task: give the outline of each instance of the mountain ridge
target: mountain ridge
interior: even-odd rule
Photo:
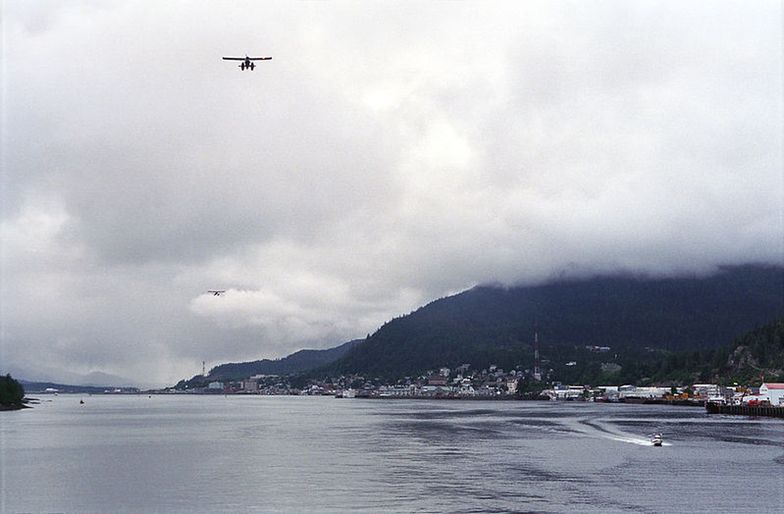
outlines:
[[[648,349],[673,353],[688,351],[709,351],[731,343],[735,338],[784,315],[784,266],[755,264],[723,267],[711,275],[671,276],[663,277],[629,274],[602,275],[580,278],[558,277],[552,281],[530,286],[511,286],[483,285],[430,302],[408,314],[391,319],[365,339],[357,339],[327,350],[301,350],[282,359],[222,364],[213,368],[207,376],[198,375],[178,383],[177,388],[200,386],[211,380],[235,380],[260,374],[281,375],[333,376],[357,374],[398,377],[444,366],[454,367],[467,363],[479,369],[495,364],[508,369],[521,365],[530,367],[533,357],[531,342],[537,329],[544,355],[568,362],[590,346],[608,346],[624,354],[619,362],[632,366],[649,360]]]
[[[181,381],[174,387],[181,388],[187,385],[190,387],[203,382],[241,379],[260,374],[273,375],[287,375],[300,373],[326,365],[338,359],[363,340],[355,339],[331,348],[319,350],[309,349],[300,350],[280,359],[264,359],[253,361],[221,364],[212,368],[206,376],[197,375],[188,380]]]
[[[531,360],[531,343],[536,326],[543,345],[607,346],[636,349],[649,347],[672,351],[706,349],[727,344],[744,333],[781,316],[784,311],[784,267],[776,265],[723,266],[717,273],[705,276],[654,277],[623,274],[574,279],[562,279],[534,286],[505,287],[481,286],[431,302],[407,315],[391,320],[345,356],[319,371],[334,374],[368,373],[388,376],[413,374],[442,366],[452,367],[467,363],[480,367],[496,364],[507,367]]]

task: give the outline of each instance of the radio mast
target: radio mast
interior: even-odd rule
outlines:
[[[534,367],[533,376],[534,380],[539,381],[542,379],[540,361],[539,347],[538,332],[538,324],[535,324],[535,330],[533,346],[534,352]]]

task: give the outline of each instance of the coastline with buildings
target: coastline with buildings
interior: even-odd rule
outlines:
[[[387,399],[486,400],[506,401],[518,400],[561,401],[582,401],[603,403],[658,404],[703,407],[710,406],[784,408],[784,383],[765,382],[759,387],[734,384],[730,387],[712,383],[697,383],[686,386],[666,385],[594,385],[547,383],[537,379],[536,371],[518,369],[507,371],[492,365],[483,370],[472,370],[468,363],[453,370],[445,367],[430,371],[418,377],[405,377],[394,382],[354,375],[309,380],[297,388],[292,382],[291,377],[274,375],[257,375],[241,380],[219,381],[207,381],[204,387],[162,390],[158,393],[332,396],[338,398]],[[731,409],[724,409],[721,413],[736,413]],[[714,407],[707,412],[718,412]]]

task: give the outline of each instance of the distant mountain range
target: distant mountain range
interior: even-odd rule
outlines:
[[[139,381],[97,371],[84,375],[64,370],[39,367],[32,369],[12,367],[5,367],[0,370],[2,374],[9,374],[25,383],[66,385],[66,387],[93,387],[99,389],[126,387],[137,387],[144,388],[149,386],[145,384],[143,379]]]
[[[609,346],[626,368],[625,378],[633,378],[636,362],[650,361],[652,350],[670,353],[718,349],[758,327],[784,316],[784,267],[768,265],[727,266],[711,276],[655,278],[629,275],[557,280],[542,285],[514,287],[480,286],[456,295],[437,300],[407,315],[391,320],[366,339],[352,341],[330,350],[302,350],[283,359],[224,364],[212,369],[206,379],[213,380],[237,379],[259,374],[302,374],[317,375],[362,374],[387,377],[413,375],[443,366],[454,367],[466,363],[480,369],[493,364],[508,369],[521,364],[531,366],[534,331],[538,332],[544,358],[567,377],[588,378],[578,367],[564,369],[562,361],[583,358],[600,367],[600,356],[589,355],[586,346]],[[199,375],[177,385],[204,383],[205,378]]]
[[[329,364],[344,356],[351,349],[363,340],[352,340],[333,348],[322,350],[305,349],[294,353],[284,358],[274,360],[266,359],[249,362],[222,364],[211,369],[207,376],[197,375],[186,381],[182,381],[175,386],[180,389],[186,385],[192,387],[206,381],[218,381],[240,379],[256,375],[288,375],[300,373]]]
[[[133,390],[138,388],[127,387],[86,385],[63,384],[55,382],[40,382],[24,380],[18,380],[24,388],[26,395],[49,392],[68,393],[99,394],[117,389],[127,392]]]

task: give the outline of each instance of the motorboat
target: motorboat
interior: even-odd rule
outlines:
[[[654,433],[651,437],[651,442],[653,446],[662,446],[663,442],[663,437],[661,433]]]

